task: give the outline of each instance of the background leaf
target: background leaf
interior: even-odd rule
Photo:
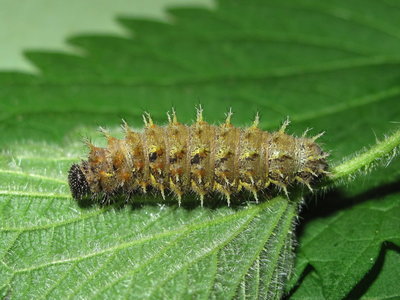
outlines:
[[[151,18],[166,19],[165,8],[172,5],[177,6],[181,5],[209,7],[213,4],[212,0],[155,0],[151,1],[129,0],[117,0],[112,2],[105,0],[96,0],[96,3],[76,0],[65,1],[53,0],[37,0],[33,3],[28,1],[18,1],[0,0],[0,45],[1,43],[0,69],[9,70],[37,71],[21,53],[25,49],[42,49],[65,50],[77,53],[76,49],[65,43],[65,37],[86,32],[115,34],[124,35],[124,31],[113,19],[115,15],[120,14],[131,16],[138,16]]]
[[[118,208],[80,207],[70,198],[65,179],[68,166],[86,155],[84,148],[77,145],[83,134],[96,139],[95,128],[100,125],[115,129],[124,117],[131,126],[141,128],[141,113],[148,110],[159,124],[166,121],[165,112],[175,106],[181,121],[190,123],[194,116],[194,105],[201,103],[210,122],[220,121],[229,106],[236,112],[233,123],[239,126],[249,125],[257,110],[261,113],[263,130],[275,129],[288,114],[293,122],[292,132],[299,135],[311,126],[317,132],[325,130],[324,148],[330,151],[332,165],[398,127],[400,108],[400,6],[397,1],[329,1],[301,0],[285,2],[271,1],[219,1],[216,10],[192,9],[170,9],[171,23],[122,18],[117,21],[133,34],[132,38],[99,35],[72,37],[69,42],[83,50],[81,56],[51,52],[27,52],[27,57],[42,71],[38,75],[10,72],[0,74],[0,122],[2,154],[0,168],[1,259],[0,288],[3,294],[15,297],[55,297],[79,295],[162,296],[196,294],[222,296],[264,296],[264,282],[276,282],[278,292],[283,280],[270,281],[273,276],[270,260],[282,266],[290,263],[290,229],[296,208],[279,198],[261,205],[238,208],[194,209],[149,205]],[[288,287],[289,297],[296,298],[390,297],[395,294],[386,275],[398,276],[393,265],[381,263],[383,256],[395,261],[399,243],[399,160],[387,167],[325,194],[317,194],[318,201],[309,201],[299,228],[298,262],[294,278]],[[286,246],[287,257],[273,257],[274,250]],[[272,231],[277,238],[268,239]]]

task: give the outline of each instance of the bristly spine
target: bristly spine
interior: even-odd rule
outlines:
[[[226,114],[225,122],[218,126],[211,125],[204,121],[202,108],[198,106],[195,123],[189,126],[179,123],[175,110],[167,114],[169,122],[166,126],[156,126],[148,112],[143,115],[145,128],[141,133],[133,131],[124,120],[122,127],[125,132],[125,139],[118,139],[108,134],[106,130],[100,129],[106,137],[108,144],[106,148],[97,147],[88,141],[86,143],[90,150],[88,159],[72,166],[68,176],[70,188],[74,198],[112,199],[116,194],[126,194],[130,196],[136,193],[146,193],[149,188],[158,190],[164,199],[167,191],[171,192],[177,197],[179,206],[187,193],[194,192],[198,197],[202,206],[205,197],[211,193],[218,193],[224,196],[229,206],[231,202],[231,196],[243,191],[249,191],[257,202],[262,191],[266,198],[281,193],[288,195],[289,188],[303,185],[312,191],[312,187],[327,174],[328,165],[326,159],[328,154],[322,151],[319,145],[315,142],[322,134],[309,138],[292,136],[285,133],[286,129],[290,122],[286,120],[278,131],[270,133],[259,129],[259,114],[249,128],[236,128],[230,123],[233,114],[231,110]]]

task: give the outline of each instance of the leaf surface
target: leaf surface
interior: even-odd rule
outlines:
[[[89,136],[99,144],[95,130],[98,124],[115,130],[124,118],[132,127],[141,128],[141,115],[146,109],[158,124],[166,121],[165,112],[174,106],[182,122],[189,123],[194,119],[194,105],[201,103],[205,109],[205,118],[212,123],[221,121],[229,106],[236,112],[233,123],[238,126],[248,126],[258,110],[261,115],[261,127],[266,130],[276,129],[288,115],[292,121],[292,132],[299,135],[312,126],[314,132],[327,131],[322,141],[324,149],[331,151],[332,166],[398,127],[400,111],[400,5],[395,1],[332,1],[300,0],[285,2],[269,0],[249,3],[244,1],[219,1],[215,10],[193,9],[171,9],[171,23],[122,18],[117,21],[133,35],[128,37],[99,35],[71,37],[69,42],[83,50],[81,56],[52,52],[27,52],[27,57],[41,70],[41,74],[0,73],[0,129],[2,133],[0,164],[0,289],[2,294],[14,298],[82,296],[158,297],[162,298],[191,296],[233,298],[281,297],[283,279],[291,270],[292,225],[296,218],[296,207],[281,197],[256,205],[190,209],[173,205],[135,204],[122,207],[81,207],[70,197],[66,181],[68,166],[86,156],[85,148],[77,144],[82,136]],[[348,296],[379,295],[378,287],[392,282],[379,278],[388,274],[399,275],[388,265],[377,269],[381,254],[390,253],[390,259],[396,259],[399,242],[398,218],[400,169],[398,160],[393,160],[389,166],[317,197],[317,206],[309,203],[299,230],[298,263],[293,282],[288,287],[290,298],[312,297],[338,299]],[[383,251],[386,242],[393,243],[393,249]],[[380,297],[389,297],[394,292],[382,293]]]

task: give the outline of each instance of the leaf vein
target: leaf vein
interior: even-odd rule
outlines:
[[[180,228],[173,230],[168,230],[161,233],[131,241],[118,244],[118,245],[106,248],[99,251],[93,252],[85,255],[58,260],[49,262],[39,265],[15,270],[16,273],[21,273],[39,269],[54,265],[67,263],[75,261],[79,261],[96,256],[122,249],[128,248],[135,245],[139,245],[144,243],[148,241],[160,239],[166,237],[172,236],[176,234],[182,233],[186,231],[193,231],[214,224],[226,222],[237,219],[241,217],[246,216],[247,210],[235,214],[231,214],[226,216],[221,216],[215,219],[194,225],[190,225],[184,228]],[[259,208],[253,208],[253,210],[257,210]]]
[[[0,173],[7,174],[15,175],[25,177],[29,177],[46,181],[54,182],[64,184],[64,185],[68,183],[64,180],[59,179],[36,174],[23,172],[19,171],[10,170],[0,169]]]

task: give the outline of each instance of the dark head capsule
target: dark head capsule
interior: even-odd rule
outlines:
[[[69,184],[72,195],[75,199],[81,199],[90,194],[90,188],[85,176],[80,167],[78,164],[73,164],[69,170],[68,179]]]

